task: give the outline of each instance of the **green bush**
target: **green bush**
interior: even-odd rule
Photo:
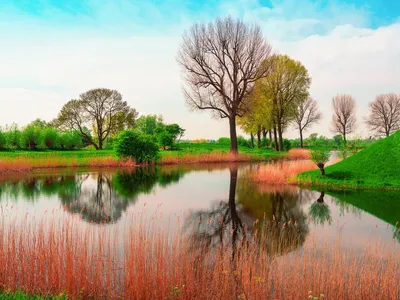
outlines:
[[[49,127],[42,130],[42,139],[43,147],[46,148],[50,149],[54,149],[57,147],[58,133],[56,129],[54,128]]]
[[[65,149],[73,150],[82,148],[83,146],[82,139],[80,133],[76,131],[68,131],[62,133],[58,135],[58,140],[57,142],[59,147],[64,150]]]
[[[0,149],[2,149],[6,148],[7,144],[6,137],[4,133],[0,131]]]
[[[163,131],[157,134],[157,139],[160,146],[163,147],[164,151],[166,148],[167,147],[172,148],[174,143],[174,138],[172,134],[165,130],[163,130]]]
[[[252,147],[251,142],[251,141],[247,139],[242,136],[238,136],[237,139],[238,145],[241,146],[248,147]]]
[[[148,135],[132,130],[126,130],[121,133],[115,145],[115,151],[119,158],[130,158],[134,160],[139,163],[150,163],[155,161],[158,157],[159,153],[159,149],[157,144],[152,136]]]
[[[40,147],[42,138],[42,133],[40,128],[39,127],[30,125],[31,126],[26,126],[22,132],[20,142],[20,147],[23,148],[31,150],[37,149]]]
[[[286,139],[283,139],[283,143],[284,149],[285,151],[289,151],[290,150],[292,146],[290,140]]]
[[[311,160],[317,165],[321,172],[321,175],[325,175],[325,170],[324,168],[326,163],[329,161],[331,154],[329,149],[314,149],[312,150],[311,151]]]
[[[230,143],[230,138],[226,137],[222,137],[218,139],[217,142],[219,144],[229,145]]]

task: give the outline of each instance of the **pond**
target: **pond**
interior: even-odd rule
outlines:
[[[334,193],[303,189],[292,186],[277,186],[255,185],[248,175],[260,165],[247,165],[179,166],[139,168],[127,170],[60,170],[29,174],[16,174],[1,178],[0,183],[1,222],[22,222],[26,215],[33,215],[38,219],[50,214],[56,218],[66,212],[68,216],[84,226],[123,227],[127,224],[126,220],[132,217],[144,220],[154,219],[169,231],[174,232],[178,228],[195,239],[206,239],[211,246],[221,243],[232,243],[254,233],[258,229],[269,223],[268,241],[272,244],[281,243],[280,254],[286,254],[300,250],[307,239],[319,242],[334,242],[337,238],[350,242],[354,249],[363,248],[370,243],[378,240],[387,245],[397,245],[400,241],[399,225],[400,215],[400,192],[388,191],[338,192]],[[118,230],[121,239],[123,240],[123,230]]]

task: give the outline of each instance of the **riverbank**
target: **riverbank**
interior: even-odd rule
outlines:
[[[338,163],[325,168],[326,175],[322,177],[318,170],[310,171],[301,173],[296,176],[296,182],[302,185],[320,187],[337,190],[377,189],[386,190],[400,190],[400,130],[398,132],[387,138],[379,140],[367,148],[353,155]]]
[[[40,169],[44,169],[90,167],[94,168],[133,167],[138,165],[134,161],[130,160],[119,160],[115,155],[114,151],[110,150],[104,150],[100,151],[92,150],[79,150],[77,151],[12,151],[0,152],[0,174],[20,172],[28,172]],[[229,145],[205,144],[186,144],[177,150],[160,151],[160,158],[155,165],[190,164],[207,163],[205,164],[216,163],[246,162],[257,161],[266,161],[270,159],[288,156],[288,153],[281,153],[267,148],[259,149],[254,149],[246,147],[240,147],[238,156],[229,153]]]

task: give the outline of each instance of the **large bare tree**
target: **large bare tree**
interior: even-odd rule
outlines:
[[[122,100],[122,96],[119,91],[101,88],[90,90],[80,95],[80,99],[76,100],[71,100],[63,106],[59,114],[56,122],[58,126],[79,131],[84,139],[85,139],[97,149],[102,149],[104,140],[117,130],[133,124],[134,120],[137,116],[136,110],[128,106],[127,102]],[[86,128],[92,128],[96,137],[94,140]]]
[[[344,94],[336,95],[332,100],[333,108],[332,127],[332,131],[339,134],[343,136],[344,143],[346,143],[346,136],[354,131],[356,127],[356,101],[352,96]]]
[[[296,127],[299,131],[300,137],[300,143],[302,149],[303,147],[303,131],[307,130],[312,124],[319,122],[322,117],[322,115],[319,110],[317,101],[309,96],[305,101],[298,104],[297,109],[295,115],[295,119]]]
[[[379,135],[384,135],[388,136],[392,133],[400,129],[400,96],[393,93],[388,94],[382,94],[377,96],[374,101],[369,104],[370,108],[370,114],[366,120],[368,127]]]
[[[184,92],[185,100],[192,109],[210,110],[216,118],[225,118],[229,119],[231,144],[230,149],[232,153],[237,153],[236,118],[244,115],[246,111],[243,100],[254,84],[256,80],[265,76],[268,72],[268,65],[264,64],[260,69],[261,63],[271,55],[271,47],[262,34],[260,27],[256,25],[249,25],[241,21],[228,18],[219,18],[208,24],[194,24],[183,36],[183,42],[177,60],[181,67],[184,80]]]

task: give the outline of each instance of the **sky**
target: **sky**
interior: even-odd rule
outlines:
[[[310,129],[305,135],[315,132],[329,137],[333,135],[331,131],[332,97],[338,94],[348,93],[356,99],[358,124],[355,135],[369,136],[363,120],[368,113],[368,104],[380,93],[400,93],[400,0],[356,0],[352,1],[304,0],[201,0],[112,0],[0,0],[0,127],[15,122],[22,126],[37,118],[49,121],[55,118],[64,104],[89,89],[101,87],[119,90],[128,104],[143,114],[162,114],[166,122],[179,124],[186,129],[186,139],[229,137],[229,127],[226,119],[214,120],[208,112],[193,112],[188,109],[183,98],[180,70],[176,60],[183,32],[196,22],[209,22],[220,16],[230,16],[259,24],[265,37],[271,44],[275,53],[287,54],[303,63],[308,70],[312,79],[310,93],[318,102],[323,115],[321,122]],[[294,129],[289,129],[285,135],[291,138],[298,136]]]

